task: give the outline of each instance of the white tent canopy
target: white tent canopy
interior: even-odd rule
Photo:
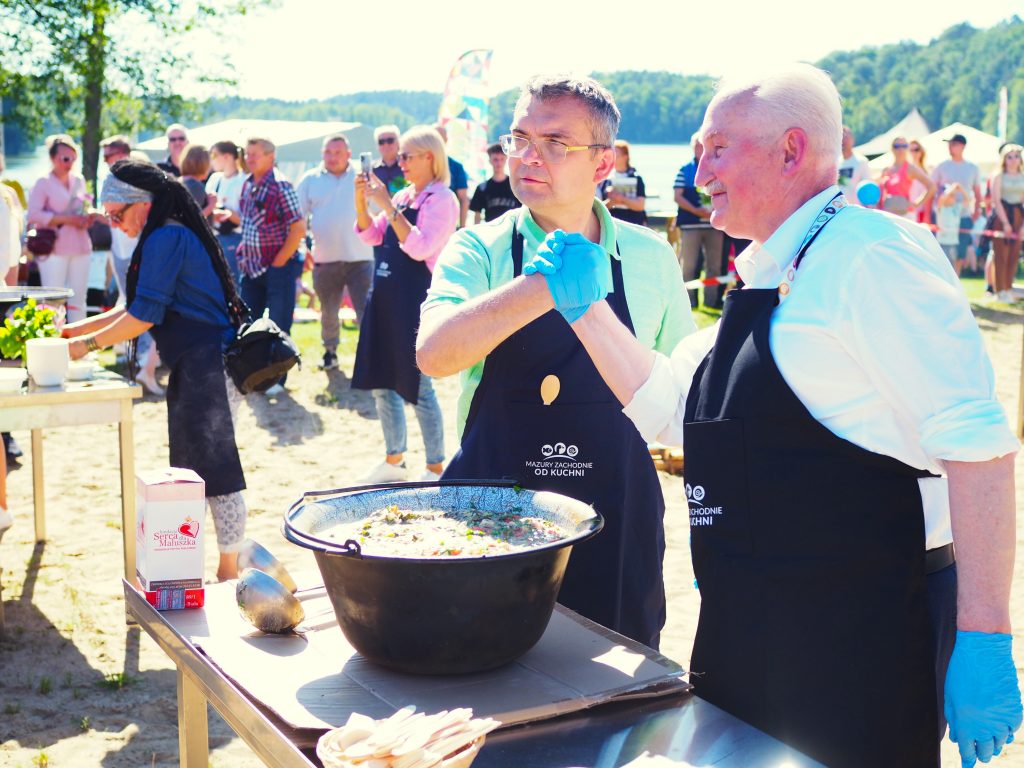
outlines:
[[[996,136],[984,132],[960,122],[954,122],[922,138],[918,138],[926,153],[926,164],[929,170],[949,158],[948,145],[945,140],[956,134],[961,134],[968,140],[964,154],[964,159],[977,165],[982,177],[986,177],[998,170],[999,160],[999,148],[1004,142]],[[871,161],[870,165],[873,170],[880,170],[892,164],[892,153],[888,152]]]
[[[887,131],[858,146],[854,147],[854,152],[858,153],[870,158],[889,152],[893,139],[901,136],[910,139],[916,139],[931,133],[927,123],[915,107],[901,120],[894,126]]]
[[[372,128],[361,123],[336,121],[335,122],[231,119],[206,125],[188,128],[189,141],[209,147],[219,141],[231,140],[243,148],[249,137],[267,138],[275,144],[277,165],[284,176],[294,182],[308,169],[320,163],[323,138],[336,133],[344,133],[349,140],[349,145],[355,159],[362,152],[375,150]],[[167,141],[161,136],[142,143],[137,146],[156,162],[167,157]]]

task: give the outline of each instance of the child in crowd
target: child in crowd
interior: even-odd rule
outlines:
[[[937,201],[936,223],[938,228],[937,235],[938,242],[947,256],[959,277],[964,261],[956,256],[960,235],[959,230],[962,205],[957,199],[957,193],[965,191],[959,182],[946,185],[940,192]]]

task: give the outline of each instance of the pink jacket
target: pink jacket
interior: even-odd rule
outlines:
[[[459,201],[448,187],[440,182],[433,182],[421,191],[409,206],[413,187],[409,186],[398,191],[393,198],[393,204],[400,208],[409,207],[418,211],[416,224],[400,247],[412,259],[425,262],[431,273],[441,251],[457,228],[459,213]],[[390,224],[386,212],[381,212],[373,218],[371,226],[360,232],[357,221],[354,228],[361,240],[372,246],[380,245]]]
[[[39,178],[31,190],[28,203],[28,222],[30,227],[48,227],[53,216],[64,214],[79,214],[84,212],[88,205],[85,181],[82,176],[72,173],[69,177],[69,187],[65,187],[51,171],[49,175]],[[58,226],[54,255],[71,256],[91,255],[92,245],[86,229],[70,226]]]

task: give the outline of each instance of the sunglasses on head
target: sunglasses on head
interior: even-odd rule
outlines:
[[[382,137],[377,140],[378,145],[393,144],[397,141],[394,137]]]

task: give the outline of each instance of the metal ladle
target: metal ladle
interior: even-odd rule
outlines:
[[[264,547],[251,538],[244,540],[238,553],[238,567],[239,571],[249,568],[264,572],[280,583],[286,589],[293,594],[297,592],[297,585],[283,564]]]

